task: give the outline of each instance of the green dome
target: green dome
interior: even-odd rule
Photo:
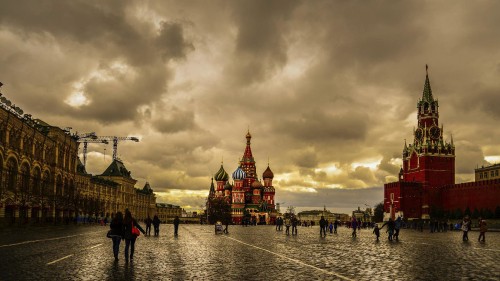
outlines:
[[[216,181],[227,181],[229,177],[226,171],[224,169],[222,164],[219,170],[215,175],[214,177]]]

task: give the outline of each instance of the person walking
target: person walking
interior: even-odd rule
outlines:
[[[157,215],[155,215],[152,221],[152,222],[154,229],[154,236],[159,236],[159,230],[160,222],[161,222]]]
[[[379,226],[378,228],[378,224],[375,224],[375,226],[373,232],[376,236],[376,241],[379,241],[380,231]]]
[[[138,236],[136,233],[133,233],[133,229],[136,228],[145,235],[145,231],[142,228],[132,216],[131,212],[127,209],[125,211],[125,215],[123,221],[123,230],[125,242],[126,243],[125,248],[125,260],[127,264],[130,261],[128,260],[133,261],[133,257],[135,249],[135,243]],[[129,247],[130,249],[130,256],[129,253]]]
[[[470,221],[468,216],[465,216],[462,222],[461,230],[463,231],[463,241],[468,241],[468,232],[470,229]]]
[[[113,244],[113,252],[115,260],[116,261],[118,261],[119,250],[119,246],[121,241],[123,238],[123,215],[121,212],[117,212],[113,218],[110,224],[110,232],[109,236],[112,240]]]
[[[289,217],[288,216],[285,220],[286,234],[287,235],[291,234],[288,232],[290,231],[291,221]]]
[[[335,220],[334,223],[334,234],[337,234],[337,229],[339,224],[338,220]]]
[[[333,224],[331,221],[329,225],[329,230],[332,235],[333,232]]]
[[[149,215],[148,216],[145,221],[146,227],[146,235],[150,236],[150,235],[152,220]]]
[[[173,221],[174,227],[174,236],[178,236],[178,229],[180,221],[179,217],[177,216],[176,215]],[[227,227],[226,228],[227,230]]]
[[[291,221],[292,225],[292,235],[297,235],[297,226],[299,222],[298,221],[296,217],[294,216],[293,216]]]
[[[487,225],[486,220],[481,220],[479,226],[480,230],[480,234],[478,240],[478,241],[483,242],[485,242],[485,233],[487,230]],[[482,237],[482,241],[481,239]]]
[[[358,223],[355,217],[353,217],[351,223],[351,227],[353,231],[352,233],[352,237],[355,237],[353,238],[357,237],[356,231],[357,229],[357,223]]]
[[[226,217],[225,220],[225,227],[223,231],[223,233],[228,234],[228,227],[230,222],[230,218],[228,217]]]
[[[321,218],[319,222],[320,226],[320,236],[326,236],[326,228],[325,223],[326,225],[326,221],[324,217],[325,216],[321,216]]]
[[[395,226],[395,224],[391,217],[389,220],[382,225],[381,229],[385,226],[387,225],[387,228],[386,233],[388,233],[388,239],[389,241],[393,241],[393,237]]]
[[[400,229],[402,225],[402,220],[400,216],[398,216],[398,217],[394,223],[394,227],[395,231],[394,236],[396,240],[397,241],[398,241]]]

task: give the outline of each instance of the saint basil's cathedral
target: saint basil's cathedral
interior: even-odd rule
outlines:
[[[480,173],[480,181],[455,184],[455,147],[452,136],[447,143],[443,137],[443,126],[439,124],[438,100],[434,99],[429,79],[428,73],[426,73],[422,97],[417,103],[417,128],[413,131],[414,140],[408,146],[405,140],[402,156],[403,164],[399,174],[399,181],[384,185],[384,220],[400,216],[409,220],[416,219],[434,219],[432,214],[457,212],[462,213],[466,210],[486,210],[493,211],[499,208],[500,202],[500,178],[493,178],[494,174],[498,176],[498,172],[491,171],[491,177],[487,177],[488,172]]]
[[[246,214],[255,222],[261,224],[274,224],[276,219],[277,213],[275,206],[275,190],[272,182],[274,177],[273,173],[268,165],[262,176],[263,183],[258,179],[255,162],[251,148],[251,135],[249,131],[246,136],[247,141],[245,150],[242,158],[240,164],[232,174],[233,183],[229,183],[229,176],[222,164],[219,170],[212,179],[209,195],[209,199],[216,198],[224,198],[231,206],[231,216],[233,224],[241,224]],[[214,187],[214,179],[216,183]]]

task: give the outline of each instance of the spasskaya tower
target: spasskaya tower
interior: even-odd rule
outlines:
[[[439,125],[439,107],[438,100],[434,99],[429,79],[428,68],[426,64],[426,75],[422,97],[417,104],[417,110],[418,127],[413,131],[414,138],[413,143],[409,145],[405,144],[403,151],[403,169],[399,179],[408,182],[421,182],[424,188],[429,186],[432,187],[441,186],[455,183],[455,149],[452,136],[450,142],[446,142],[443,136],[443,125]]]

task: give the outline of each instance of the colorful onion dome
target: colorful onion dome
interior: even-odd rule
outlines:
[[[265,179],[268,178],[273,179],[274,177],[274,175],[269,166],[269,164],[267,168],[264,172],[263,175],[264,180]]]
[[[255,189],[256,188],[261,188],[262,186],[262,185],[259,181],[255,180],[252,184],[251,187]]]
[[[225,170],[224,169],[222,164],[219,170],[215,175],[214,177],[216,181],[227,181],[229,177]]]
[[[228,180],[224,186],[224,190],[232,190],[232,186],[229,182]]]
[[[234,180],[242,180],[246,178],[246,173],[240,168],[242,167],[238,167],[233,173],[232,176]]]

